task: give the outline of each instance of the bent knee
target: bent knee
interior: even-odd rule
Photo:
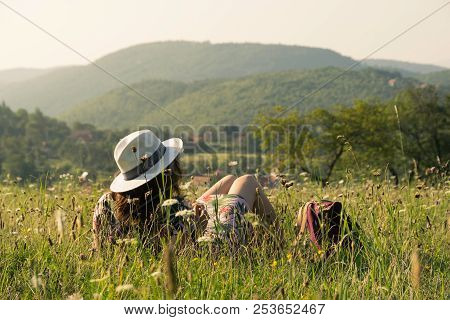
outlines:
[[[232,182],[236,180],[238,178],[234,175],[233,175],[229,174],[231,175],[227,175],[221,179],[223,179],[223,180],[228,182],[228,181]]]
[[[236,179],[236,181],[244,182],[249,183],[257,183],[257,181],[254,175],[250,174],[245,174]]]

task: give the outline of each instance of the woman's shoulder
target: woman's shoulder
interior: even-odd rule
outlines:
[[[112,192],[106,192],[99,198],[95,206],[94,213],[94,217],[101,215],[108,214],[112,213],[112,210],[114,201],[112,196]]]
[[[106,202],[113,201],[112,192],[110,191],[108,192],[103,193],[101,197],[99,198],[98,203],[102,202]]]

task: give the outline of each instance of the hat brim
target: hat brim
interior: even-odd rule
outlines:
[[[115,177],[113,181],[110,186],[110,190],[114,192],[126,192],[134,189],[139,187],[143,185],[161,173],[174,161],[177,156],[183,152],[183,141],[178,138],[174,138],[163,141],[162,143],[166,148],[164,155],[155,165],[144,173],[139,176],[135,178],[127,181],[122,173]]]

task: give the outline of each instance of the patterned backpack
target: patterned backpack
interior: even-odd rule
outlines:
[[[353,226],[350,217],[342,212],[342,203],[324,200],[320,202],[321,203],[312,201],[308,202],[300,208],[297,215],[296,224],[299,232],[298,235],[298,240],[307,230],[309,238],[318,251],[322,251],[325,246],[327,249],[326,255],[329,255],[333,244],[338,244],[340,241],[343,246],[348,246],[351,242],[348,236],[353,231]]]

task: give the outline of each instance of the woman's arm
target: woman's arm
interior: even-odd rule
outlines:
[[[112,225],[111,225],[114,219],[113,213],[111,207],[112,198],[111,197],[111,193],[104,193],[98,201],[96,205],[94,210],[92,223],[93,237],[93,241],[92,250],[99,250],[105,237],[111,236]]]

